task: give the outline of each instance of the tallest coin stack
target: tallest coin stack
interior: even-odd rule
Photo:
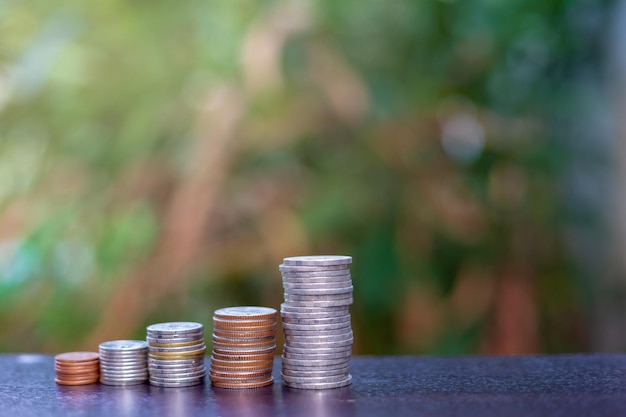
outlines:
[[[352,378],[349,372],[349,362],[352,352],[353,336],[350,319],[349,308],[353,301],[353,290],[350,272],[348,268],[353,259],[348,256],[304,256],[285,258],[279,267],[283,280],[285,302],[281,306],[281,314],[285,339],[282,361],[282,378],[286,386],[302,389],[326,389],[343,387],[351,383]]]

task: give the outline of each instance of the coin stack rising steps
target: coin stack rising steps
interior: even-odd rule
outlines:
[[[273,384],[272,369],[276,347],[275,336],[277,311],[271,308],[246,306],[220,309],[215,311],[213,319],[214,328],[213,339],[213,349],[210,370],[210,380],[215,387],[236,389],[257,388]]]
[[[206,373],[204,358],[206,350],[203,333],[203,324],[191,322],[172,322],[151,325],[147,327],[149,379],[151,385],[163,387],[183,387],[197,385],[203,383]]]
[[[148,351],[148,346],[147,342],[138,340],[118,340],[101,343],[99,346],[100,358],[100,383],[108,385],[135,385],[145,383],[148,379],[148,365],[147,361]]]
[[[353,259],[348,256],[303,256],[286,258],[280,266],[285,294],[285,301],[281,306],[281,313],[285,342],[282,358],[282,378],[286,386],[302,389],[328,389],[346,386],[351,383],[352,377],[349,373],[349,362],[352,352],[353,336],[349,308],[353,301],[353,289],[349,266]]]
[[[97,352],[69,352],[60,354],[55,356],[55,366],[56,376],[55,383],[62,385],[84,385],[97,383],[99,378],[99,357]]]

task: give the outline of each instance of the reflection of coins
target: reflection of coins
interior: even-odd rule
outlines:
[[[204,342],[203,325],[199,323],[189,322],[174,322],[151,325],[147,329],[147,338],[149,349],[148,358],[149,376],[150,384],[161,387],[183,387],[201,384],[204,380],[206,373],[204,362],[204,357],[206,350],[206,346]]]
[[[213,350],[209,375],[212,385],[229,388],[255,388],[267,385],[273,381],[271,375],[275,350],[276,309],[264,307],[233,307],[215,311],[213,319],[214,326],[213,343]]]
[[[279,267],[285,292],[281,312],[285,342],[283,354],[282,369],[283,380],[286,386],[303,389],[324,389],[337,388],[351,383],[351,378],[348,373],[353,341],[349,308],[353,301],[353,288],[350,272],[348,267],[352,260],[349,256],[331,256],[286,257]]]
[[[56,376],[55,383],[62,385],[83,385],[97,383],[99,376],[99,365],[98,354],[94,352],[70,352],[61,354],[55,356],[55,368]]]

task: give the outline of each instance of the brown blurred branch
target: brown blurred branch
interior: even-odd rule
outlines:
[[[141,322],[145,314],[153,310],[168,295],[185,286],[189,277],[188,270],[201,247],[211,218],[211,213],[221,185],[224,181],[237,150],[236,132],[245,108],[245,101],[239,92],[231,90],[221,90],[212,96],[199,114],[197,125],[197,141],[191,147],[187,169],[172,195],[162,218],[162,232],[159,237],[152,256],[120,284],[103,310],[103,315],[98,325],[84,343],[85,347],[92,348],[102,341],[123,337],[130,334]]]

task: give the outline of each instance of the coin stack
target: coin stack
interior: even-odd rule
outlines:
[[[233,307],[216,310],[213,319],[214,326],[213,341],[213,351],[211,359],[210,378],[214,386],[224,388],[257,388],[273,384],[272,369],[276,347],[275,336],[277,311],[271,308],[263,307]]]
[[[206,372],[204,361],[206,349],[203,333],[203,324],[191,322],[171,322],[151,325],[147,327],[149,379],[151,385],[163,387],[183,387],[201,384],[204,380]]]
[[[129,340],[118,340],[101,343],[99,346],[100,358],[100,383],[108,385],[131,385],[142,384],[148,380],[148,366],[147,361],[148,349],[148,345],[145,341]]]
[[[55,383],[62,385],[84,385],[97,383],[99,378],[99,357],[97,352],[69,352],[60,354],[55,356],[55,366],[56,376]]]
[[[285,342],[282,358],[282,378],[286,386],[302,389],[326,389],[343,387],[351,383],[352,378],[349,372],[349,362],[352,352],[353,336],[349,311],[349,307],[353,301],[353,289],[351,277],[348,267],[352,260],[350,256],[305,256],[285,258],[279,267],[283,280],[285,302],[281,306],[281,313],[285,338]]]

